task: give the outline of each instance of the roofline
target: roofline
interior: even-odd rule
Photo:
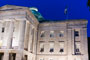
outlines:
[[[88,20],[84,19],[72,19],[68,20],[52,20],[54,21],[49,20],[43,21],[39,23],[57,23],[58,22],[63,23],[64,21],[64,23],[77,22],[77,21],[80,22],[82,21],[88,23]]]

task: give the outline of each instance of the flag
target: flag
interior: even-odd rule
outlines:
[[[67,12],[67,6],[64,10],[64,13],[66,16]]]

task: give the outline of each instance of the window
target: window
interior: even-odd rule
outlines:
[[[75,43],[75,55],[80,55],[81,54],[80,51],[80,43],[81,42],[77,41]]]
[[[54,31],[50,31],[50,37],[54,37]]]
[[[62,53],[64,52],[64,41],[60,41],[59,44],[60,44],[60,48],[59,52]]]
[[[44,48],[41,48],[40,52],[44,52]]]
[[[24,55],[24,60],[28,60],[28,56],[26,55]]]
[[[54,52],[54,42],[50,42],[50,51],[48,52]]]
[[[16,60],[16,53],[9,53],[9,60]]]
[[[49,60],[53,60],[53,58],[49,58]]]
[[[0,60],[3,60],[3,57],[4,53],[1,53],[0,51]]]
[[[65,51],[64,50],[63,48],[60,48],[60,51],[61,53]]]
[[[43,31],[41,31],[41,37],[44,37],[45,36],[45,32]]]
[[[78,47],[76,50],[76,52],[80,52]]]
[[[76,38],[77,37],[79,36],[79,31],[75,31],[74,33]]]
[[[64,35],[64,31],[60,31],[59,37],[63,37]]]
[[[44,60],[44,58],[40,58],[40,60]]]
[[[44,52],[44,43],[42,42],[40,42],[40,52]]]
[[[50,48],[50,52],[54,52],[54,49],[52,48]]]
[[[3,26],[2,31],[3,34],[5,29],[5,28]]]

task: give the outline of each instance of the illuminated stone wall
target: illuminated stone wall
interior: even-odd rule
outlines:
[[[37,20],[34,16],[30,11],[29,8],[25,7],[14,6],[10,5],[6,5],[2,7],[0,7],[0,32],[1,30],[0,35],[0,60],[23,60],[21,59],[25,60],[27,59],[29,60],[33,60],[31,59],[35,60],[36,56],[36,48],[37,32],[37,27],[39,22]]]
[[[83,20],[70,20],[66,21],[50,22],[44,22],[39,24],[38,37],[37,53],[38,60],[79,60],[77,59],[82,60],[88,60],[88,54],[87,39],[87,20],[81,19]],[[53,43],[50,42],[53,42],[54,44],[51,50],[50,52],[50,49],[51,47],[49,46]],[[41,49],[40,45],[44,45],[43,46]],[[52,32],[53,30],[53,34]]]
[[[65,21],[51,22],[43,22],[39,23],[37,19],[35,17],[27,7],[14,6],[10,5],[6,5],[2,7],[0,7],[0,60],[88,60],[88,54],[87,37],[87,20],[82,19],[80,20],[69,20]]]

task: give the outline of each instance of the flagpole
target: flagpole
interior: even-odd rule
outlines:
[[[68,20],[68,6],[67,9],[66,20]]]

